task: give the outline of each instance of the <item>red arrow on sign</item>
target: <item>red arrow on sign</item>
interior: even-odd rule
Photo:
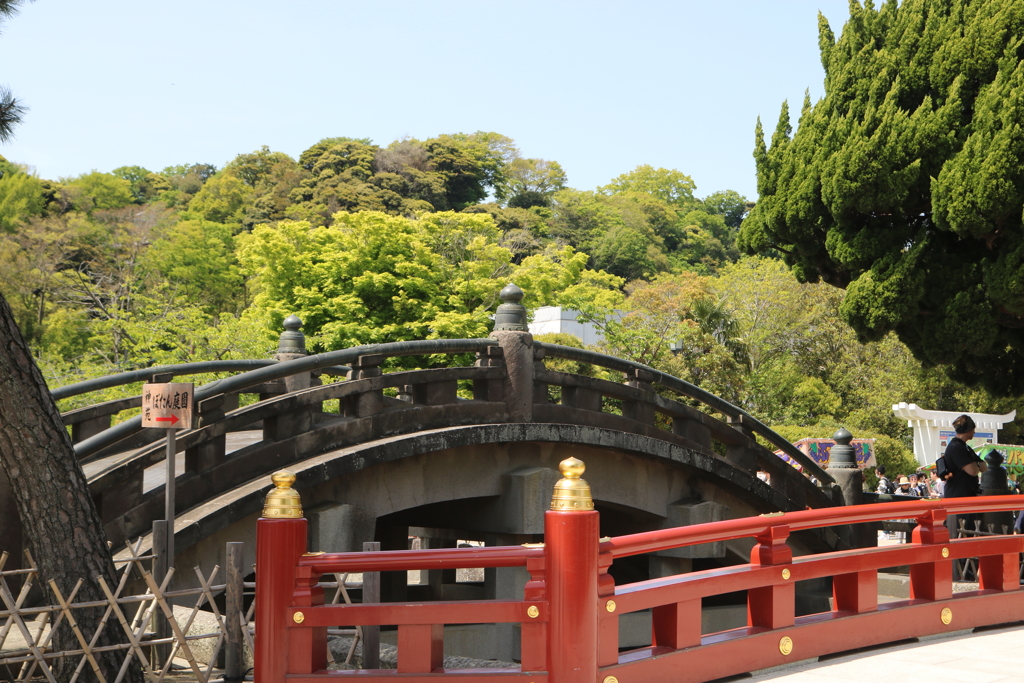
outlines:
[[[155,421],[159,422],[162,421],[169,422],[173,425],[180,420],[173,414],[169,417],[155,417]]]

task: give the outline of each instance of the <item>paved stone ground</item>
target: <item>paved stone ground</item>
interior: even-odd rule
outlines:
[[[844,655],[799,663],[783,668],[758,672],[745,679],[761,683],[847,683],[851,681],[867,681],[873,683],[1024,683],[1024,661],[1020,658],[1024,641],[1024,625],[976,632],[964,632],[898,645],[863,650]]]

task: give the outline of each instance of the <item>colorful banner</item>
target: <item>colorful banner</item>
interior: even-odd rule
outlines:
[[[828,466],[830,451],[836,442],[831,439],[804,438],[794,442],[795,446],[814,460],[823,468]],[[854,449],[858,467],[875,466],[874,439],[854,439],[851,443]],[[799,467],[798,463],[781,451],[775,451],[777,455],[794,466]]]
[[[984,459],[990,451],[997,450],[1001,452],[1004,458],[1003,466],[1011,473],[1018,476],[1024,473],[1024,446],[1016,445],[992,444],[985,444],[980,447],[976,447],[977,453]]]

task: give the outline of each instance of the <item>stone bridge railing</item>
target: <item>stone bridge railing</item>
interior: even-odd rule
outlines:
[[[555,423],[605,428],[655,438],[718,457],[749,473],[768,471],[772,485],[797,507],[833,505],[835,492],[829,485],[821,490],[753,438],[755,434],[769,439],[814,473],[820,482],[831,482],[831,477],[800,451],[740,409],[692,385],[639,364],[583,350],[534,342],[524,335],[512,352],[529,355],[529,364],[505,362],[508,345],[492,339],[409,342],[362,347],[280,362],[206,385],[197,392],[198,423],[195,429],[179,433],[176,447],[185,453],[186,473],[178,479],[177,508],[184,511],[252,479],[254,475],[325,452],[384,437],[462,425],[519,422]],[[90,485],[111,539],[118,543],[147,531],[150,520],[161,517],[162,488],[143,491],[144,470],[165,459],[162,441],[113,462],[91,476]],[[383,373],[381,365],[397,356],[475,353],[476,365]],[[84,460],[137,438],[141,429],[136,418],[75,444]],[[567,358],[624,374],[624,383],[549,370],[545,358]],[[347,381],[285,391],[277,379],[301,377],[309,383],[309,373],[347,363]],[[260,441],[228,455],[225,442],[228,433],[257,427],[262,431]],[[243,392],[258,392],[263,400],[239,409],[227,404]],[[724,422],[683,402],[695,400],[726,415]],[[324,403],[338,401],[338,413],[324,411]],[[676,392],[681,400],[663,397],[655,389]],[[548,387],[558,387],[558,403],[551,403]],[[618,403],[621,414],[609,412]]]

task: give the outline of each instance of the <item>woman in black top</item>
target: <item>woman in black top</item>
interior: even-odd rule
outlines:
[[[969,415],[961,415],[952,422],[957,435],[950,440],[944,453],[946,466],[953,474],[946,479],[943,490],[943,498],[973,497],[979,494],[979,474],[988,470],[987,466],[968,444],[975,434],[975,423]],[[963,519],[968,530],[973,530],[978,514],[958,515]],[[951,528],[951,536],[957,537],[955,516],[950,516]]]
[[[947,468],[953,473],[946,481],[943,494],[944,498],[970,497],[978,495],[980,473],[987,471],[987,466],[968,444],[975,434],[975,423],[969,415],[962,415],[952,422],[957,435],[948,444],[944,454]]]

